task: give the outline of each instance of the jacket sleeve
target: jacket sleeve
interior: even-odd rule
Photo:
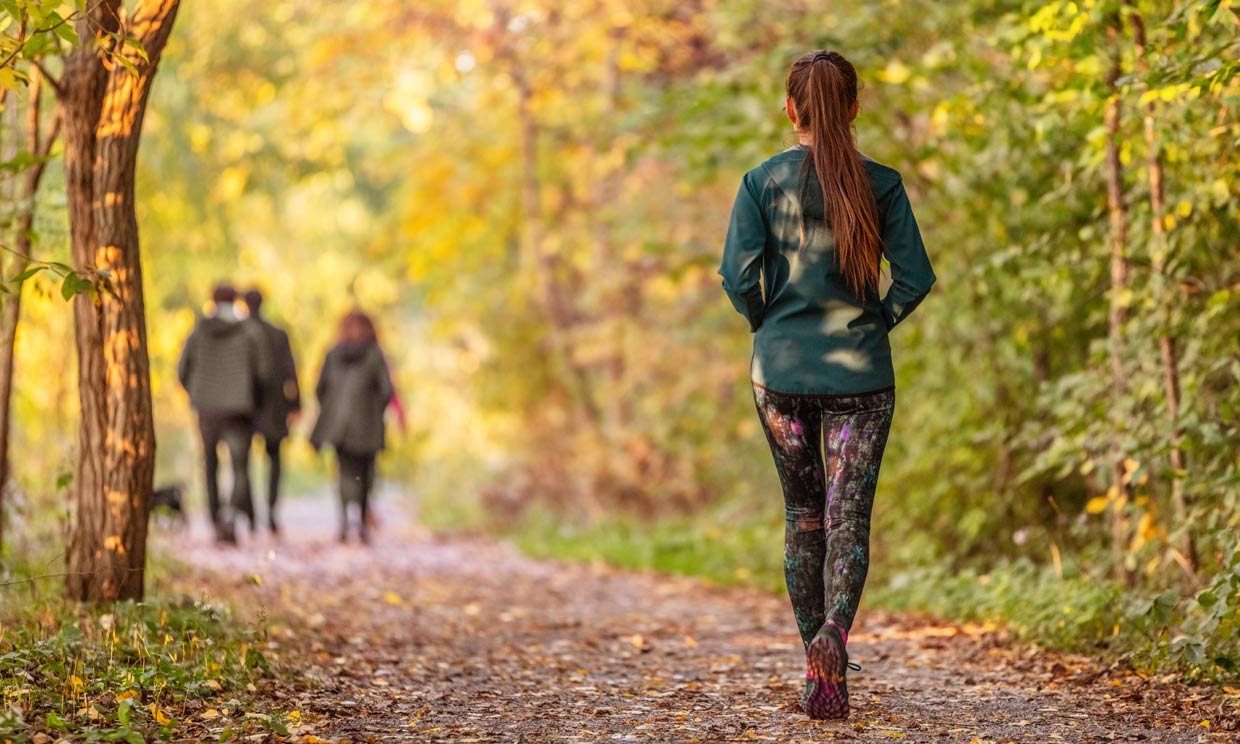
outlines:
[[[723,251],[722,263],[718,272],[722,277],[723,288],[736,310],[748,320],[751,332],[755,331],[761,326],[765,312],[761,283],[761,272],[767,232],[766,219],[758,200],[751,190],[750,180],[747,176],[741,183],[733,207]]]
[[[183,388],[188,391],[190,379],[193,372],[196,340],[196,332],[192,331],[186,341],[178,361],[177,372],[178,379]]]
[[[910,204],[902,182],[897,182],[887,196],[882,225],[883,253],[890,263],[892,283],[882,302],[883,314],[888,330],[892,329],[912,312],[929,292],[936,279],[927,254]]]
[[[254,371],[255,379],[260,390],[264,390],[274,378],[275,372],[272,349],[260,326],[250,321],[242,321],[247,323],[245,329],[249,336],[254,352]]]
[[[388,364],[385,357],[380,353],[377,368],[378,386],[377,395],[383,402],[384,410],[390,404],[395,395],[395,389],[391,377]]]
[[[324,403],[328,393],[331,382],[330,379],[330,372],[332,364],[332,358],[330,353],[325,357],[315,389],[315,396],[321,408]]]
[[[287,333],[281,333],[279,353],[280,359],[280,381],[283,393],[291,411],[299,411],[301,406],[300,401],[300,390],[297,376],[295,359],[292,353],[290,340]]]

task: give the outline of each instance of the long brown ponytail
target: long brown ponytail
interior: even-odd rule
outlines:
[[[881,235],[878,224],[877,208],[869,180],[852,136],[850,113],[857,99],[858,79],[854,66],[840,53],[815,50],[803,55],[793,64],[786,81],[787,94],[795,107],[798,129],[808,134],[810,155],[804,168],[812,168],[822,189],[825,216],[835,238],[839,269],[848,287],[859,297],[878,290]],[[809,170],[802,172],[802,204],[808,178]]]

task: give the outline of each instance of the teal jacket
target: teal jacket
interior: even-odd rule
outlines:
[[[832,233],[825,221],[821,190],[811,171],[805,204],[801,203],[799,184],[802,165],[809,151],[801,145],[777,154],[744,176],[734,204],[720,268],[724,290],[755,333],[751,381],[780,393],[838,395],[871,392],[893,387],[894,378],[888,332],[912,312],[926,295],[936,280],[899,173],[868,158],[863,159],[878,206],[883,255],[890,264],[891,285],[884,297],[873,291],[859,298],[847,286],[839,272]]]

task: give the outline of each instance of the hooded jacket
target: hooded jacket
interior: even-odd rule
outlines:
[[[394,389],[382,351],[376,343],[339,343],[326,356],[316,388],[320,412],[311,436],[311,443],[317,449],[327,444],[351,454],[360,455],[376,454],[386,447],[384,413],[393,395]]]
[[[201,415],[250,416],[254,414],[262,387],[270,377],[271,364],[256,329],[247,321],[208,316],[200,318],[186,342],[178,364],[178,379],[189,394],[192,407]]]

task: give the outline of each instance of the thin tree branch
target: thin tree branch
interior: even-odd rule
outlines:
[[[60,80],[56,78],[50,73],[39,59],[32,59],[31,62],[40,72],[44,79],[53,89],[58,97],[63,96],[64,92],[63,86]]]

